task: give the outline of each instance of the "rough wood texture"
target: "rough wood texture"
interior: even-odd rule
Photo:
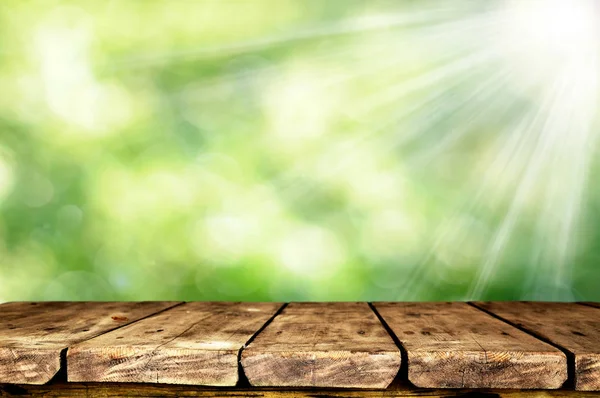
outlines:
[[[551,389],[559,388],[567,378],[567,364],[565,355],[559,350],[465,303],[379,303],[374,305],[377,310],[407,351],[408,363],[408,379],[418,387],[435,388],[509,388],[532,389],[536,388]]]
[[[371,398],[412,398],[416,397],[445,398],[586,398],[600,397],[600,393],[559,390],[542,391],[538,390],[512,390],[420,389],[404,385],[393,386],[386,390],[312,389],[272,389],[245,387],[239,388],[222,388],[168,385],[161,384],[103,383],[61,383],[40,386],[22,385],[0,385],[0,397],[72,397],[76,398],[87,397],[100,397],[105,398],[116,397],[222,397],[309,398],[358,398],[362,397]]]
[[[401,359],[400,351],[375,315],[366,303],[291,303],[242,353],[242,365],[250,383],[255,386],[278,386],[384,388],[388,386],[399,371]]]
[[[574,355],[575,386],[578,391],[600,391],[600,309],[573,303],[544,303],[522,302],[493,302],[491,303],[477,303],[477,305],[518,326],[528,330],[560,347]]]
[[[178,304],[173,302],[108,303],[102,302],[14,302],[0,305],[0,383],[19,383],[40,384],[48,382],[59,371],[61,364],[60,353],[70,345],[93,337]]]
[[[238,352],[247,342],[276,312],[282,305],[277,303],[206,303],[196,302],[182,305],[116,331],[82,343],[69,349],[67,355],[68,381],[105,382],[135,382],[227,386],[234,386],[238,380]]]

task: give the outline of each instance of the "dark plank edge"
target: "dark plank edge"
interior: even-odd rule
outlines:
[[[62,349],[60,353],[60,363],[58,372],[55,375],[50,381],[49,383],[55,382],[67,382],[67,354],[68,350],[73,344],[70,344],[69,346]],[[131,324],[141,321],[150,317],[172,309],[182,305],[186,302],[180,301],[182,302],[176,302],[173,306],[165,308],[154,313],[148,315],[130,323],[126,324],[119,325],[113,329],[107,330],[97,335],[88,338],[81,341],[76,344],[87,341],[105,334],[114,331]]]
[[[90,340],[73,346],[67,353],[68,381],[75,383],[145,383],[233,387],[240,383],[240,368],[239,359],[242,348],[271,320],[280,312],[284,304],[271,302],[263,303],[263,311],[253,308],[249,311],[258,311],[252,325],[235,325],[235,331],[229,338],[235,336],[234,346],[217,349],[205,349],[186,346],[186,342],[193,343],[194,339],[209,335],[213,332],[222,333],[221,326],[231,325],[227,314],[233,315],[232,322],[248,323],[246,317],[239,318],[234,315],[249,315],[244,307],[252,307],[252,302],[187,302],[162,312],[151,315],[143,321],[132,323],[99,341]],[[135,346],[136,339],[144,339],[143,329],[166,326],[171,320],[178,325],[167,337],[167,342],[148,337],[149,345]],[[121,374],[117,377],[108,377],[116,369],[111,362],[117,357],[123,362],[135,365]],[[182,335],[200,328],[199,335],[184,338],[183,345],[169,348],[166,344],[178,340]],[[123,352],[118,340],[128,335],[134,336],[132,348]],[[154,365],[148,365],[154,360]]]
[[[240,358],[242,367],[251,385],[255,388],[270,388],[299,389],[312,388],[318,389],[339,388],[343,390],[358,389],[385,389],[394,381],[400,368],[401,352],[370,307],[368,302],[290,302],[273,321],[278,324],[269,328],[261,334],[257,334],[258,340],[244,350]],[[364,321],[379,334],[374,336],[385,340],[385,346],[380,346],[375,350],[364,349],[359,345],[352,346],[353,339],[351,335],[329,347],[317,347],[311,333],[306,347],[295,339],[291,342],[278,336],[283,332],[276,330],[287,324],[296,325],[304,324],[294,317],[302,318],[318,315],[322,318],[316,324],[314,319],[305,320],[307,325],[324,325],[331,323],[324,316],[329,313],[338,315],[354,315],[356,310],[365,316]],[[343,317],[338,320],[340,325],[358,326],[353,322],[346,323]],[[313,309],[309,312],[304,312],[316,305],[324,305],[321,309]],[[334,328],[332,333],[327,335],[336,337],[338,333]],[[310,367],[310,378],[306,375]],[[280,349],[272,349],[274,344]],[[362,344],[371,344],[362,340]],[[327,345],[327,337],[323,337]],[[350,305],[350,310],[344,305]],[[325,325],[325,331],[330,329]],[[350,346],[342,342],[349,342]],[[358,333],[364,335],[364,331]]]
[[[243,350],[270,324],[271,324],[276,317],[282,313],[284,309],[288,306],[289,302],[284,302],[276,312],[256,331],[238,352],[237,358],[238,368],[238,378],[237,387],[250,387],[250,383],[246,375],[242,365],[241,359]]]
[[[369,302],[368,304],[371,309],[375,315],[386,331],[390,336],[400,351],[401,355],[401,363],[400,368],[395,378],[392,382],[392,385],[399,382],[410,383],[408,380],[408,355],[406,349],[384,319],[377,310],[373,303]]]
[[[123,327],[128,326],[141,321],[179,306],[180,306],[186,303],[182,301],[178,301],[173,305],[169,307],[163,309],[149,314],[134,321],[123,324],[118,325],[114,328],[106,330],[98,334],[77,342],[71,344],[63,350],[66,354],[71,345],[78,344],[90,340],[119,329]]]
[[[505,389],[518,388],[535,390],[542,389],[546,390],[561,388],[567,378],[566,358],[563,353],[528,333],[524,333],[514,327],[462,302],[432,302],[426,303],[376,302],[371,304],[390,334],[395,337],[396,343],[407,356],[406,365],[409,371],[401,375],[402,379],[420,388]],[[514,340],[516,334],[540,350],[528,350],[526,346],[520,346],[524,351],[551,371],[546,378],[537,377],[531,381],[518,375],[522,369],[528,373],[527,365],[532,363],[526,356],[521,360],[520,349],[515,351],[518,360],[508,368],[514,372],[507,372],[502,364],[504,351],[512,352],[510,347],[511,341],[505,342],[498,347],[493,345],[485,348],[479,343],[474,347],[463,346],[455,347],[451,344],[448,350],[439,350],[434,336],[431,341],[420,342],[419,336],[413,339],[412,335],[419,332],[410,328],[421,323],[405,316],[413,316],[409,313],[403,314],[408,310],[405,305],[409,307],[415,312],[423,311],[429,316],[439,313],[443,325],[445,316],[461,316],[464,322],[459,323],[458,329],[461,333],[449,341],[460,341],[471,342],[471,336],[467,329],[470,324],[469,317],[477,318],[477,324],[481,323],[484,331],[486,326],[497,333],[500,338],[500,330]],[[487,351],[501,355],[497,363],[502,366],[491,367],[492,370],[499,368],[500,372],[488,381],[480,381],[474,376],[487,371]],[[471,381],[465,382],[465,370],[471,371]],[[486,352],[483,364],[478,356]],[[443,305],[452,304],[447,313]],[[402,325],[406,326],[411,331],[403,332]],[[435,316],[430,319],[426,317],[427,321],[435,323]],[[396,308],[399,312],[395,313],[395,304],[401,305]],[[419,347],[422,342],[427,349]],[[477,334],[477,330],[468,329]],[[433,344],[431,350],[427,344]],[[438,351],[444,354],[438,357]]]
[[[600,308],[600,302],[577,302],[577,304],[578,304],[590,307],[599,308]]]
[[[549,397],[556,398],[571,398],[600,397],[600,392],[584,392],[561,389],[557,390],[508,390],[486,389],[421,389],[403,384],[390,387],[386,390],[344,389],[322,389],[306,388],[302,389],[270,388],[242,388],[238,387],[224,388],[177,385],[125,383],[52,383],[45,385],[16,385],[0,384],[0,397],[130,397],[261,397],[270,398],[293,397],[316,398],[355,398],[362,397],[373,398],[377,397],[398,398],[423,397],[453,398],[518,398],[522,397],[541,398]]]
[[[478,305],[478,302],[468,302],[468,304],[479,310],[524,332],[550,345],[563,352],[567,359],[567,379],[562,387],[570,390],[574,389],[575,383],[575,355],[570,351],[564,347],[552,341],[530,329],[518,325]]]
[[[182,304],[184,302],[176,301],[172,302],[158,301],[139,301],[137,302],[122,302],[124,303],[172,303],[172,305],[157,311],[150,312],[145,316],[135,320],[131,321],[124,319],[124,323],[116,324],[112,327],[105,329],[76,341],[66,341],[62,344],[36,349],[16,347],[6,347],[0,346],[0,352],[9,353],[14,356],[17,361],[22,361],[36,364],[41,367],[39,356],[44,359],[42,362],[46,362],[47,368],[41,374],[27,381],[33,384],[41,385],[56,380],[66,380],[67,365],[66,358],[68,349],[73,345],[99,336],[136,322],[158,313],[162,312]],[[29,304],[46,303],[54,304],[77,303],[89,303],[85,301],[58,301],[40,302],[18,301],[12,301],[10,302],[0,303],[0,307],[21,304],[25,305]],[[121,302],[111,301],[88,302],[90,303],[113,304],[120,304]],[[38,355],[37,359],[32,362],[31,357],[34,354]],[[19,383],[24,381],[16,380]]]
[[[70,344],[61,351],[60,356],[60,366],[59,370],[56,374],[53,379],[51,379],[50,383],[54,381],[67,382],[67,354],[69,349],[73,345],[84,342],[114,331],[126,326],[136,323],[153,316],[165,312],[186,303],[183,301],[179,301],[173,305],[153,313],[147,315],[141,318],[129,323],[119,325],[113,329],[107,330],[94,336],[88,338],[73,344]]]

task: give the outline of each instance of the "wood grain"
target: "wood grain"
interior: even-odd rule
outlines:
[[[600,391],[600,309],[573,303],[494,302],[489,303],[477,303],[475,304],[518,326],[528,330],[537,335],[559,346],[574,356],[575,386],[578,391]]]
[[[173,306],[178,303],[169,302],[110,303],[105,302],[14,302],[0,305],[0,383],[19,383],[40,384],[48,382],[60,370],[61,352],[70,345],[93,337]]]
[[[67,355],[68,381],[105,382],[137,382],[198,385],[233,386],[238,382],[238,353],[247,342],[277,311],[282,305],[278,303],[239,303],[195,302],[182,305],[116,331],[82,343],[69,349]]]
[[[401,359],[400,351],[375,315],[366,303],[292,303],[262,332],[256,338],[242,353],[242,366],[252,386],[263,386],[384,388],[388,386],[399,371]]]
[[[559,350],[465,303],[376,303],[374,306],[407,351],[408,363],[408,379],[418,387],[435,388],[488,388],[557,389],[567,380],[567,367],[566,356]]]

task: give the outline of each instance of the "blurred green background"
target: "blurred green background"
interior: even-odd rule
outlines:
[[[595,45],[580,38],[587,33],[567,25],[570,40],[586,47],[548,43],[544,28],[507,1],[214,0],[182,1],[116,0],[112,1],[5,1],[0,7],[0,300],[454,300],[475,299],[600,300],[600,215],[595,142],[597,77]],[[516,12],[526,22],[511,24]]]

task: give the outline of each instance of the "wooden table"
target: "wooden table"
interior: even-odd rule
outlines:
[[[465,303],[289,303],[163,302],[17,302],[0,304],[0,396],[165,396],[370,397],[600,397],[600,305],[596,303],[543,303],[521,302]]]

